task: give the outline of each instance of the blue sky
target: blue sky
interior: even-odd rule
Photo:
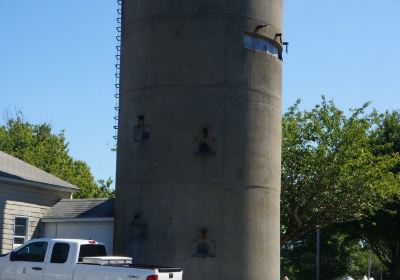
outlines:
[[[64,128],[73,157],[88,162],[96,178],[115,177],[115,153],[111,151],[113,145],[114,87],[116,0],[99,0],[93,1],[71,0],[0,0],[0,104],[1,124],[7,115],[18,110],[23,112],[25,119],[33,123],[50,122],[56,132]],[[289,52],[284,61],[284,82],[283,105],[284,109],[301,97],[303,108],[310,108],[319,102],[322,94],[335,101],[338,106],[344,109],[360,106],[366,101],[372,101],[374,107],[381,111],[400,109],[399,95],[400,91],[400,0],[285,0],[285,40],[290,41]]]
[[[357,107],[367,100],[373,102],[373,106],[382,111],[396,109],[400,109],[399,97],[400,87],[399,65],[400,61],[399,45],[400,41],[400,2],[396,0],[381,0],[377,1],[369,0],[286,0],[286,39],[290,41],[289,54],[286,58],[284,68],[284,85],[283,108],[293,103],[297,98],[302,98],[304,107],[309,107],[318,102],[322,93],[332,99],[342,108]]]

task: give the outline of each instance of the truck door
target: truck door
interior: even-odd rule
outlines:
[[[73,257],[72,248],[73,244],[71,244],[64,242],[57,242],[51,247],[49,252],[51,253],[50,258],[46,266],[44,276],[44,280],[66,280],[70,279],[70,273],[72,273],[73,261]]]
[[[38,242],[33,242],[26,245],[14,252],[10,253],[10,261],[14,271],[16,280],[43,280],[44,274],[44,269],[45,265],[44,262],[46,254],[48,243],[43,241]]]
[[[16,275],[18,271],[18,267],[16,263],[11,261],[10,259],[11,257],[12,256],[8,255],[4,257],[5,259],[3,264],[2,271],[0,271],[0,279],[14,280],[18,279]]]

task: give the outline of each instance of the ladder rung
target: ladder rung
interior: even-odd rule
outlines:
[[[115,56],[117,62],[115,65],[115,75],[116,81],[115,86],[116,92],[114,95],[115,98],[119,99],[119,90],[120,86],[119,82],[120,74],[120,60],[121,56],[120,54],[121,50],[121,46],[120,43],[115,47],[117,52]],[[116,20],[118,24],[116,27],[117,32],[116,41],[121,42],[122,38],[122,26],[121,28],[122,20],[122,10],[123,0],[117,0],[118,7],[117,12],[118,16]],[[118,133],[117,135],[119,117],[117,113],[114,117],[115,123],[116,124],[112,127],[116,130],[114,137],[113,135],[113,139],[117,140],[118,138]],[[119,105],[118,100],[117,100],[114,107],[115,111],[119,112]]]

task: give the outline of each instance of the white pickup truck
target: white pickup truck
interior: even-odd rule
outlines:
[[[107,257],[106,249],[104,245],[95,241],[91,240],[59,239],[37,239],[30,241],[8,254],[0,256],[0,280],[126,280],[182,280],[182,269],[178,268],[171,268],[154,266],[132,265],[132,259],[124,257]]]

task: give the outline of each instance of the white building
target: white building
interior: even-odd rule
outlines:
[[[114,200],[103,199],[72,200],[72,193],[79,191],[79,188],[25,162],[0,151],[0,254],[6,253],[19,246],[29,239],[41,237],[89,238],[105,243],[109,253],[112,253]]]
[[[113,237],[114,215],[114,199],[87,199],[79,200],[63,199],[54,206],[42,217],[43,229],[43,236],[53,238],[66,238],[93,239],[102,242],[106,245],[108,254],[111,254],[113,250]]]

